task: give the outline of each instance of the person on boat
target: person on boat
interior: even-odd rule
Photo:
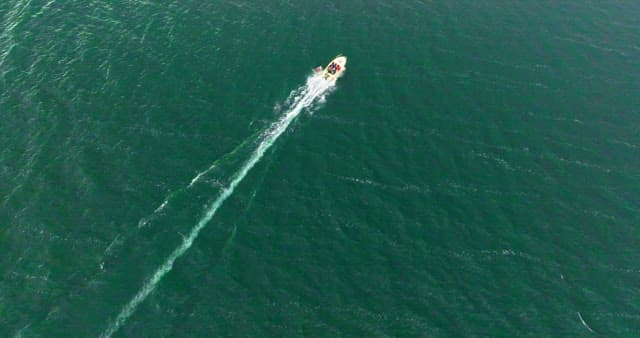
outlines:
[[[332,62],[328,67],[328,73],[333,74],[335,74],[336,70],[335,71],[335,66],[336,66],[334,62]]]

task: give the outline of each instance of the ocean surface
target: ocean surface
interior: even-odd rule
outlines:
[[[146,0],[124,1],[0,0],[0,337],[640,337],[640,1],[359,0],[347,1]],[[348,57],[347,73],[333,85],[312,77],[312,67],[326,64],[340,52]]]

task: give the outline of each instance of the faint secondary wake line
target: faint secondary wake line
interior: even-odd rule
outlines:
[[[584,320],[581,315],[579,311],[578,314],[578,316],[584,327],[585,326],[590,332],[595,333],[595,331],[590,327],[589,326]]]
[[[306,85],[291,93],[294,98],[291,107],[281,119],[273,123],[265,133],[261,142],[238,172],[234,174],[233,178],[229,185],[223,189],[219,196],[210,206],[202,218],[198,222],[188,235],[184,237],[182,243],[171,253],[167,259],[145,283],[135,296],[124,306],[116,318],[101,335],[101,337],[110,337],[120,328],[135,311],[138,305],[147,298],[164,276],[172,270],[175,260],[182,256],[192,245],[199,233],[209,222],[226,199],[231,196],[235,189],[253,167],[258,163],[265,153],[283,133],[302,110],[311,106],[315,100],[328,90],[332,84],[318,77],[309,77]]]
[[[255,134],[246,139],[244,142],[239,145],[231,152],[225,155],[213,163],[206,169],[200,172],[192,179],[187,187],[188,188],[192,187],[195,183],[199,181],[201,177],[207,174],[217,167],[221,161],[233,155],[241,149],[249,142],[253,140],[255,136]]]

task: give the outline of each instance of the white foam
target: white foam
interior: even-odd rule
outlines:
[[[584,320],[581,315],[579,311],[578,314],[578,316],[581,322],[590,332],[595,333],[595,331],[590,327],[589,326]]]
[[[283,133],[303,109],[311,107],[316,99],[334,85],[318,77],[309,77],[306,85],[292,92],[286,103],[291,102],[290,107],[281,119],[273,123],[263,135],[262,140],[250,157],[235,175],[228,186],[223,189],[218,197],[208,208],[204,215],[193,228],[188,235],[183,237],[183,241],[169,256],[166,260],[144,284],[134,297],[123,307],[116,318],[101,335],[101,337],[111,337],[128,319],[135,311],[138,305],[147,298],[166,274],[171,271],[175,261],[180,257],[190,248],[202,229],[206,226],[226,199],[231,195],[250,170],[260,161],[264,154]]]

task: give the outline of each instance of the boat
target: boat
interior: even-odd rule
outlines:
[[[347,58],[342,55],[338,55],[321,71],[321,75],[324,79],[329,81],[334,82],[343,75],[346,69]],[[317,72],[320,73],[319,69],[317,69]]]

